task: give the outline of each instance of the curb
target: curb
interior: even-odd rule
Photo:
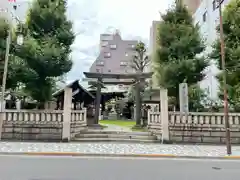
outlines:
[[[146,158],[173,158],[192,159],[223,159],[228,160],[226,159],[236,160],[240,160],[240,156],[189,156],[185,155],[181,156],[182,155],[166,154],[113,154],[95,153],[86,153],[68,152],[0,152],[0,155],[19,155],[38,156],[66,156],[64,157],[69,156],[81,157],[85,156],[86,157],[90,156],[101,157],[127,157]]]

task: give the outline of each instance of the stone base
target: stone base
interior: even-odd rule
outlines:
[[[109,113],[108,118],[110,120],[117,120],[118,116],[117,117],[117,113]]]
[[[62,138],[62,142],[67,143],[65,142],[69,142],[69,139],[68,138],[64,138],[63,140]]]

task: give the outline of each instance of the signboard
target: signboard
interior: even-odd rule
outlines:
[[[180,84],[179,85],[179,92],[180,108],[180,112],[183,113],[187,113],[189,112],[188,93],[188,87],[187,83],[182,83]]]

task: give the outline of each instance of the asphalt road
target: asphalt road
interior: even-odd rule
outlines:
[[[146,180],[150,179],[153,180],[216,180],[239,180],[240,174],[240,161],[228,160],[201,160],[179,159],[167,159],[125,158],[120,158],[80,157],[63,157],[19,156],[0,156],[0,180]]]

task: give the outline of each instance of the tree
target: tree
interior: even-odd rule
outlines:
[[[131,67],[136,71],[134,72],[144,73],[145,69],[147,68],[150,63],[150,60],[147,54],[146,55],[147,51],[146,47],[144,43],[140,41],[136,46],[135,49],[136,53],[133,57],[131,64]]]
[[[25,26],[27,29],[23,46],[17,48],[16,52],[18,56],[24,60],[26,64],[25,72],[25,76],[26,75],[22,81],[33,99],[37,100],[41,105],[52,97],[51,96],[56,77],[61,76],[66,73],[71,69],[72,62],[69,56],[71,52],[70,47],[74,40],[74,35],[72,31],[72,23],[67,20],[66,14],[66,2],[63,0],[35,0],[30,10]]]
[[[205,106],[208,100],[208,97],[205,91],[203,89],[202,90],[198,84],[195,84],[189,87],[189,110],[192,112],[201,112],[205,110]]]
[[[162,15],[162,20],[159,26],[158,31],[158,48],[154,62],[157,68],[159,83],[160,86],[168,89],[169,96],[176,98],[176,106],[178,109],[179,99],[179,84],[185,82],[190,86],[202,80],[206,75],[202,72],[209,64],[207,59],[199,54],[204,51],[205,47],[203,42],[199,34],[199,27],[194,25],[193,24],[193,20],[186,7],[177,1],[173,7],[167,10],[167,13]]]
[[[150,62],[150,60],[146,53],[147,51],[145,44],[143,42],[139,42],[136,46],[135,49],[136,53],[133,57],[132,61],[131,66],[136,73],[143,74],[148,66]],[[140,126],[141,124],[141,113],[142,97],[144,93],[145,79],[137,79],[137,81],[134,86],[135,93],[133,94],[135,95],[134,98],[136,105],[136,126]]]
[[[236,0],[232,0],[225,8],[223,14],[223,30],[225,46],[225,58],[227,74],[226,73],[228,96],[230,106],[238,112],[240,109],[240,101],[239,97],[240,89],[240,47],[240,16],[238,12],[240,11],[240,1]],[[210,55],[210,59],[214,59],[219,69],[222,69],[221,54],[221,50],[220,41],[218,37],[213,45],[213,50]],[[219,97],[223,100],[223,72],[220,72],[217,76],[220,83],[220,90]],[[216,29],[218,34],[220,33],[220,28],[218,25]]]
[[[8,71],[6,84],[6,88],[9,89],[14,89],[18,86],[18,82],[19,82],[22,76],[22,73],[24,69],[25,68],[22,60],[14,55],[13,46],[15,43],[16,38],[15,34],[15,30],[11,32],[11,38],[12,42],[10,48],[9,60],[8,65]],[[2,84],[3,75],[4,69],[5,55],[6,45],[6,41],[8,34],[8,33],[10,26],[6,19],[2,17],[0,19],[0,83]]]

